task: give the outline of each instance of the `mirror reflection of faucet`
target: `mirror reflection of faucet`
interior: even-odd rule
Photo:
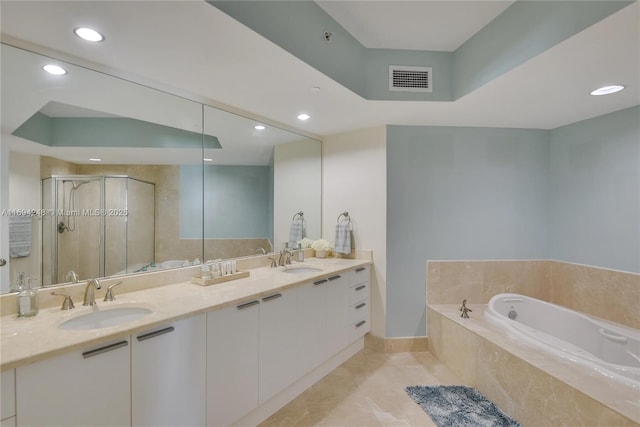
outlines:
[[[77,273],[73,270],[69,270],[71,271],[68,271],[65,277],[65,281],[69,282],[74,283],[74,284],[79,282],[79,278]]]

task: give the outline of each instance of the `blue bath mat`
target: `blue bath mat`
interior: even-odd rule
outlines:
[[[432,419],[440,427],[521,427],[521,424],[505,414],[493,403],[486,398],[478,391],[473,388],[464,386],[410,386],[405,389],[409,395]]]

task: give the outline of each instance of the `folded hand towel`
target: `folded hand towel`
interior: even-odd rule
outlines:
[[[336,225],[335,241],[334,246],[334,252],[347,255],[351,254],[352,247],[351,228],[351,223],[340,223]]]
[[[13,216],[9,218],[9,241],[10,257],[14,258],[21,257],[25,257],[30,255],[32,234],[33,216]]]
[[[289,248],[297,248],[298,241],[302,240],[304,236],[304,222],[299,220],[294,220],[291,224],[289,240]]]

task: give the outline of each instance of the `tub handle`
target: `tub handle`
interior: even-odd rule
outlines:
[[[503,302],[522,302],[523,300],[523,298],[506,298],[501,300]]]
[[[602,328],[600,328],[599,332],[607,338],[613,341],[620,343],[627,343],[627,338],[623,336],[612,333]]]

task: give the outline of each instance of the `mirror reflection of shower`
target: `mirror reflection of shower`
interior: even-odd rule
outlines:
[[[75,219],[77,215],[75,196],[76,190],[81,186],[90,182],[91,181],[87,181],[63,180],[62,184],[71,183],[71,187],[69,190],[69,194],[67,202],[65,203],[64,196],[62,201],[64,213],[66,213],[66,226],[64,221],[59,221],[57,227],[58,233],[63,233],[65,230],[70,232],[75,231],[76,223]]]
[[[53,214],[42,217],[42,286],[72,281],[125,274],[155,262],[155,184],[125,175],[54,175],[42,180],[42,206]]]

